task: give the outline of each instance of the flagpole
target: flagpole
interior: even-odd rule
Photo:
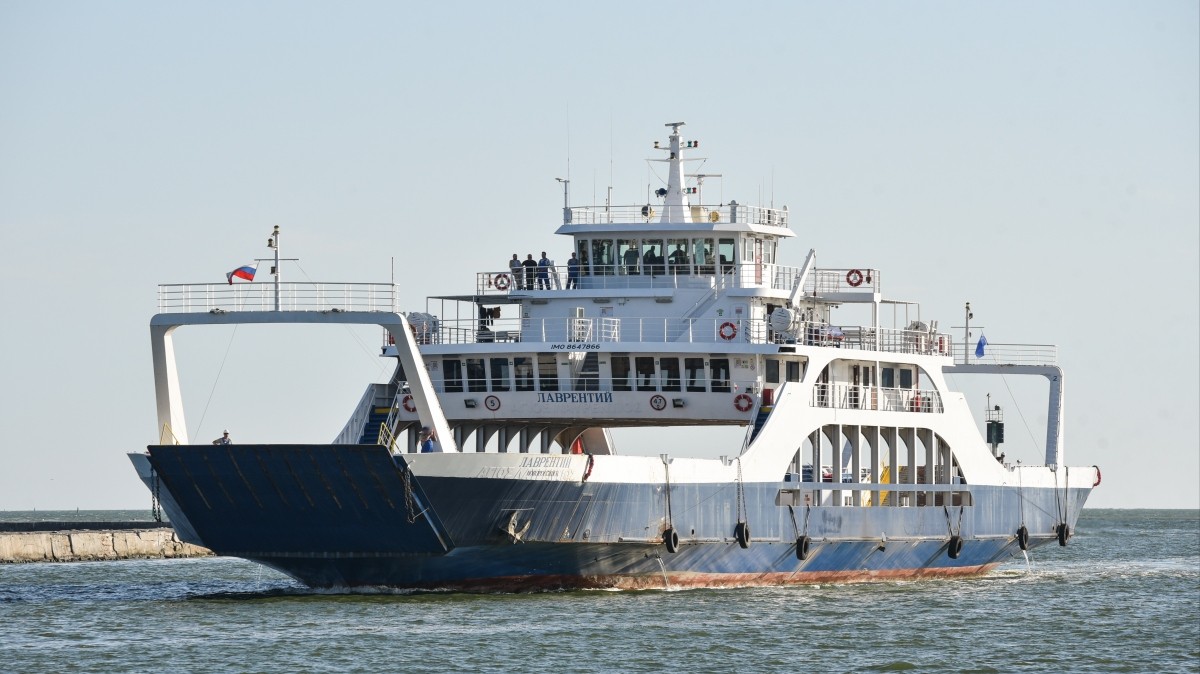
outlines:
[[[973,315],[970,309],[970,304],[968,301],[965,306],[964,346],[964,364],[969,364],[971,350],[970,349],[970,333],[969,329],[970,321]]]
[[[280,228],[277,224],[268,240],[268,247],[273,249],[274,253],[274,264],[272,268],[273,281],[274,285],[274,311],[280,311],[280,257],[279,244]]]

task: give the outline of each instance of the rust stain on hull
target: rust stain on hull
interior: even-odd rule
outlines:
[[[906,580],[979,577],[993,570],[998,564],[980,565],[949,568],[924,568],[920,569],[751,573],[656,573],[629,575],[575,576],[568,575],[514,576],[458,581],[452,583],[414,584],[403,589],[439,591],[460,591],[476,593],[516,593],[587,589],[644,590],[765,587],[835,583],[863,583]]]

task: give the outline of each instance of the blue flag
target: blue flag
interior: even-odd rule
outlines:
[[[985,336],[981,334],[981,336],[978,341],[975,351],[975,355],[978,359],[984,357],[985,347],[988,343]]]

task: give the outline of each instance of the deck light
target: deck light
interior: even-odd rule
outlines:
[[[473,409],[477,407],[477,401],[474,399],[464,399],[464,403],[466,408]]]
[[[673,408],[681,408],[685,407],[685,403],[684,399],[672,398],[672,404]]]

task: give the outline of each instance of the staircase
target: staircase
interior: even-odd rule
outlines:
[[[359,440],[358,444],[379,444],[380,427],[386,422],[390,411],[390,407],[374,407],[371,411],[364,425],[363,432]]]
[[[773,405],[762,405],[759,409],[754,423],[750,438],[750,442],[754,442],[753,441],[760,431],[762,426],[770,415],[773,409]]]

